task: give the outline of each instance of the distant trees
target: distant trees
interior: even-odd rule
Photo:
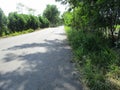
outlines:
[[[62,18],[61,20],[59,16],[60,14],[60,13],[55,5],[47,5],[46,9],[44,11],[42,16],[40,15],[36,16],[31,12],[32,9],[27,7],[20,3],[19,3],[16,8],[17,8],[18,12],[13,12],[9,13],[8,17],[6,17],[4,13],[0,8],[0,36],[5,35],[10,33],[19,32],[29,29],[37,30],[35,29],[40,28],[45,28],[51,26],[56,26],[61,24],[62,22]],[[25,10],[26,7],[27,11],[31,11],[29,12],[28,13],[30,14],[23,14],[23,9]]]
[[[42,16],[38,16],[39,21],[40,23],[39,22],[40,28],[50,27],[49,26],[50,23],[48,19]]]
[[[59,23],[60,19],[59,17],[60,13],[58,10],[59,9],[55,6],[57,5],[47,5],[47,6],[43,13],[43,16],[49,20],[50,24],[50,26],[55,26]]]
[[[32,15],[18,14],[15,12],[11,13],[10,13],[8,17],[8,28],[13,32],[18,31],[22,31],[26,29],[29,29],[30,28],[35,30],[36,29],[39,27],[39,22],[38,17]]]
[[[10,30],[11,33],[17,32],[29,29],[34,29],[34,30],[40,27],[41,28],[49,27],[49,20],[46,18],[42,16],[36,16],[29,14],[30,15],[24,14],[19,14],[16,12],[11,12],[8,16],[8,18],[5,18],[8,20],[8,24],[5,25],[7,25],[9,30]]]
[[[34,30],[38,28],[39,26],[39,20],[37,16],[30,15],[29,17],[30,17],[29,21],[28,21],[30,25],[30,28],[34,29]]]

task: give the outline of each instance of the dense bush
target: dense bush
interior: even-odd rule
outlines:
[[[0,7],[0,35],[1,37],[3,33],[8,33],[10,32],[8,31],[9,32],[5,31],[7,30],[7,19],[5,15],[4,14],[4,13]]]
[[[111,46],[109,41],[102,33],[98,32],[91,32],[77,31],[73,29],[67,28],[67,33],[70,44],[72,47],[74,52],[75,58],[74,60],[79,68],[78,68],[83,76],[85,80],[86,85],[91,89],[89,90],[119,90],[120,88],[117,84],[117,86],[113,85],[113,82],[109,81],[109,72],[111,76],[110,78],[114,78],[114,80],[118,80],[119,79],[119,75],[120,69],[111,69],[111,67],[116,67],[120,68],[119,65],[120,60],[120,56],[114,50],[110,48]],[[113,76],[115,75],[111,72],[115,72],[116,73],[116,77]],[[119,89],[114,89],[117,87]]]
[[[40,24],[39,22],[40,26],[40,28],[44,28],[49,27],[50,22],[49,21],[47,18],[40,16],[38,17],[39,19]]]
[[[59,12],[57,7],[55,6],[57,5],[47,5],[47,6],[43,13],[43,16],[49,20],[51,28],[52,27],[54,27],[58,25],[60,21],[60,17],[59,19],[60,12]]]
[[[64,16],[64,19],[66,25],[67,25],[66,23],[68,23],[69,26],[71,24],[72,27],[76,28],[76,30],[83,29],[81,30],[88,31],[98,31],[98,30],[106,34],[106,36],[109,36],[111,40],[112,45],[115,46],[114,42],[115,43],[117,41],[114,35],[115,32],[118,25],[120,25],[120,9],[119,11],[120,7],[120,0],[108,0],[110,1],[106,0],[80,0],[82,1],[78,0],[55,0],[58,1],[62,1],[62,3],[67,2],[65,3],[69,3],[71,11],[69,12],[71,13],[66,12]],[[67,18],[68,17],[70,18]]]
[[[17,12],[13,12],[9,13],[8,17],[5,16],[3,11],[0,8],[0,36],[3,36],[13,33],[21,32],[25,30],[32,29],[36,30],[38,28],[45,28],[51,26],[53,27],[54,26],[62,25],[63,20],[59,18],[60,12],[59,12],[57,7],[55,6],[57,5],[47,5],[46,9],[44,11],[42,16],[37,16],[30,14],[21,14]]]
[[[37,17],[32,15],[31,15],[17,14],[15,11],[14,13],[10,13],[8,17],[8,22],[9,20],[8,24],[8,28],[13,32],[18,31],[23,31],[23,30],[31,28],[35,30],[36,29],[39,27],[39,21]]]
[[[117,28],[120,24],[120,0],[55,0],[57,1],[61,1],[61,3],[65,4],[69,4],[69,12],[64,13],[64,23],[74,29],[68,31],[68,36],[70,43],[73,48],[75,56],[75,60],[76,64],[80,67],[79,69],[83,75],[83,79],[85,76],[85,81],[90,90],[120,90],[120,63],[120,52],[119,43],[120,39],[118,39],[120,35],[117,37],[115,34],[116,28],[118,32],[120,32],[119,28],[118,30]],[[115,72],[115,74],[112,73]]]
[[[15,36],[23,34],[30,33],[34,31],[33,29],[27,29],[19,32],[18,31],[10,34],[7,36]]]
[[[72,24],[73,17],[71,12],[65,12],[63,15],[64,24],[68,26],[71,26]]]
[[[13,33],[22,31],[32,28],[30,29],[34,29],[34,30],[40,27],[41,28],[49,27],[49,23],[48,19],[41,16],[37,16],[39,17],[32,15],[23,14],[19,14],[16,12],[12,12],[14,13],[10,13],[8,17],[8,28],[9,28],[11,33]]]
[[[24,29],[25,22],[23,18],[24,17],[22,17],[16,13],[14,12],[15,13],[10,13],[8,17],[8,28],[12,31],[10,32],[20,31]]]
[[[35,30],[36,29],[39,27],[39,21],[37,16],[30,15],[30,19],[28,20],[30,27],[31,28]]]

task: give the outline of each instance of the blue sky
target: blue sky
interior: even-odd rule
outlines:
[[[55,2],[55,0],[0,0],[0,7],[4,12],[7,16],[10,12],[12,12],[16,11],[16,5],[19,3],[21,3],[28,7],[32,8],[36,10],[36,14],[35,12],[36,16],[38,14],[42,14],[44,9],[45,9],[46,5],[48,4],[52,4],[57,5],[57,6],[60,12],[61,10],[62,14],[65,10],[66,6],[60,4],[60,2]]]

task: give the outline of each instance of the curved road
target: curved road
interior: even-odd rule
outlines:
[[[70,47],[69,48],[66,38],[63,25],[62,27],[43,29],[45,30],[38,31],[28,34],[2,39],[0,41],[0,90],[82,90],[82,88],[79,82],[75,78],[73,74],[75,72],[72,63],[70,63],[70,59],[72,58],[72,55]]]

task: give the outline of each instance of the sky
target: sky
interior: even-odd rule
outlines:
[[[42,14],[44,10],[45,9],[47,4],[53,5],[53,4],[57,6],[58,10],[62,13],[61,14],[65,11],[66,6],[65,5],[61,5],[60,2],[55,2],[55,0],[0,0],[0,8],[4,11],[5,15],[7,15],[11,12],[17,11],[16,8],[16,7],[18,3],[22,3],[24,5],[28,7],[36,10],[36,11],[35,15]]]

